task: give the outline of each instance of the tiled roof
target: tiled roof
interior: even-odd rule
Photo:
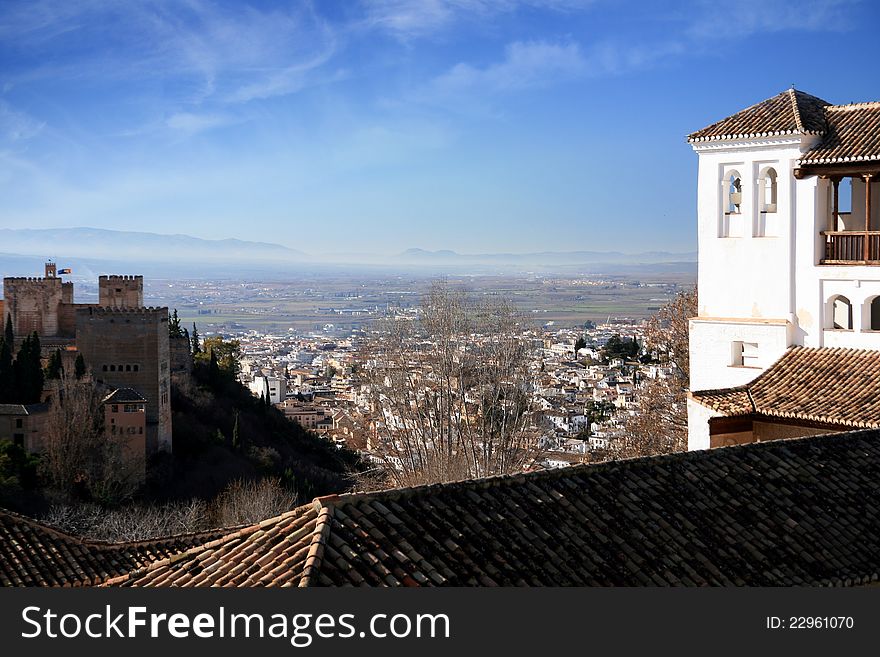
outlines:
[[[775,363],[750,383],[743,386],[721,390],[694,391],[691,396],[703,405],[729,416],[754,414],[772,417],[817,422],[847,427],[880,428],[880,351],[842,348],[822,348],[792,347]]]
[[[139,393],[131,388],[125,387],[114,390],[103,399],[103,403],[127,403],[146,402],[147,400]]]
[[[825,114],[827,122],[827,131],[824,137],[816,146],[804,153],[800,161],[800,165],[876,161],[880,162],[880,102],[825,107]]]
[[[0,586],[76,586],[97,584],[111,577],[128,572],[152,562],[163,559],[197,544],[217,537],[220,532],[216,531],[184,535],[150,541],[133,542],[117,544],[82,540],[26,517],[0,509]]]
[[[689,135],[687,141],[694,142],[740,138],[802,134],[822,134],[826,128],[826,119],[823,109],[830,103],[801,91],[789,89],[769,99],[763,101]]]
[[[298,586],[302,581],[313,547],[321,536],[319,529],[326,520],[327,512],[318,510],[310,504],[254,525],[234,531],[214,540],[111,581],[120,584],[144,586]]]
[[[0,404],[0,415],[27,415],[27,411],[24,405],[18,404]]]
[[[559,470],[422,487],[321,498],[304,507],[109,581],[109,585],[368,585],[372,586],[497,585],[793,585],[869,583],[880,579],[880,431],[861,431],[566,468]]]

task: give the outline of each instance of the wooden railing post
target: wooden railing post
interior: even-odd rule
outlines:
[[[839,185],[842,178],[836,176],[831,178],[833,190],[833,201],[832,214],[829,220],[829,226],[828,230],[833,231],[838,230],[839,204]]]
[[[865,174],[863,177],[866,186],[865,195],[865,234],[864,257],[865,263],[870,259],[869,246],[868,244],[869,238],[868,234],[870,230],[871,212],[872,208],[871,189],[871,181],[873,177],[873,174]]]

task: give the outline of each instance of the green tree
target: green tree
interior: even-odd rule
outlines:
[[[10,403],[14,401],[16,383],[14,366],[12,354],[12,345],[7,342],[5,338],[0,338],[0,403]]]
[[[193,323],[193,328],[191,340],[191,346],[192,352],[194,356],[201,353],[200,337],[195,323]]]
[[[640,350],[640,346],[636,340],[632,338],[623,338],[618,334],[614,334],[602,348],[602,356],[604,360],[608,361],[615,358],[621,358],[628,360],[636,357]]]
[[[60,379],[63,373],[62,355],[60,349],[56,349],[51,355],[48,362],[45,372],[45,379]]]
[[[586,347],[586,341],[583,336],[577,338],[575,342],[574,350],[576,355],[579,350]]]
[[[216,362],[217,369],[216,373],[231,379],[236,378],[240,371],[241,346],[239,340],[225,340],[218,336],[206,338],[203,342],[203,351],[195,358],[199,362],[207,362],[209,366],[209,374],[215,371],[211,361]]]
[[[232,445],[233,449],[238,450],[240,446],[239,425],[239,414],[238,410],[235,410],[234,415],[234,422],[232,432]]]
[[[182,337],[183,335],[178,314],[177,309],[175,308],[169,320],[169,336],[173,338],[176,337]]]
[[[44,374],[41,362],[41,350],[39,337],[35,331],[30,336],[26,337],[16,357],[14,365],[17,403],[28,404],[39,402],[44,382]]]
[[[9,346],[12,351],[14,348],[14,332],[11,318],[11,314],[6,316],[5,332],[4,337],[6,342]]]

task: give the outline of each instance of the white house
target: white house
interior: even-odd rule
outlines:
[[[837,106],[793,88],[689,135],[688,140],[698,155],[698,315],[690,320],[691,397],[688,401],[690,450],[762,438],[757,429],[742,418],[798,422],[801,429],[831,429],[846,416],[835,417],[833,408],[818,412],[823,422],[779,414],[770,407],[760,409],[748,387],[794,346],[880,350],[880,101]],[[751,410],[732,412],[729,401],[734,389],[744,393]],[[802,352],[797,366],[810,368],[810,359],[827,359],[827,355]],[[759,388],[768,400],[779,397],[780,388],[770,390],[765,376]],[[728,435],[723,442],[712,437]]]

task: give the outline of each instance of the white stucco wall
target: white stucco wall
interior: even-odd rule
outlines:
[[[689,339],[691,376],[690,389],[696,391],[732,387],[742,385],[751,381],[780,357],[791,344],[793,327],[789,322],[782,320],[768,320],[695,318],[690,321]],[[737,341],[756,343],[758,357],[753,366],[743,367],[733,363],[732,344]]]
[[[710,448],[709,419],[718,416],[719,414],[689,398],[687,401],[688,423],[688,451],[704,449]]]

